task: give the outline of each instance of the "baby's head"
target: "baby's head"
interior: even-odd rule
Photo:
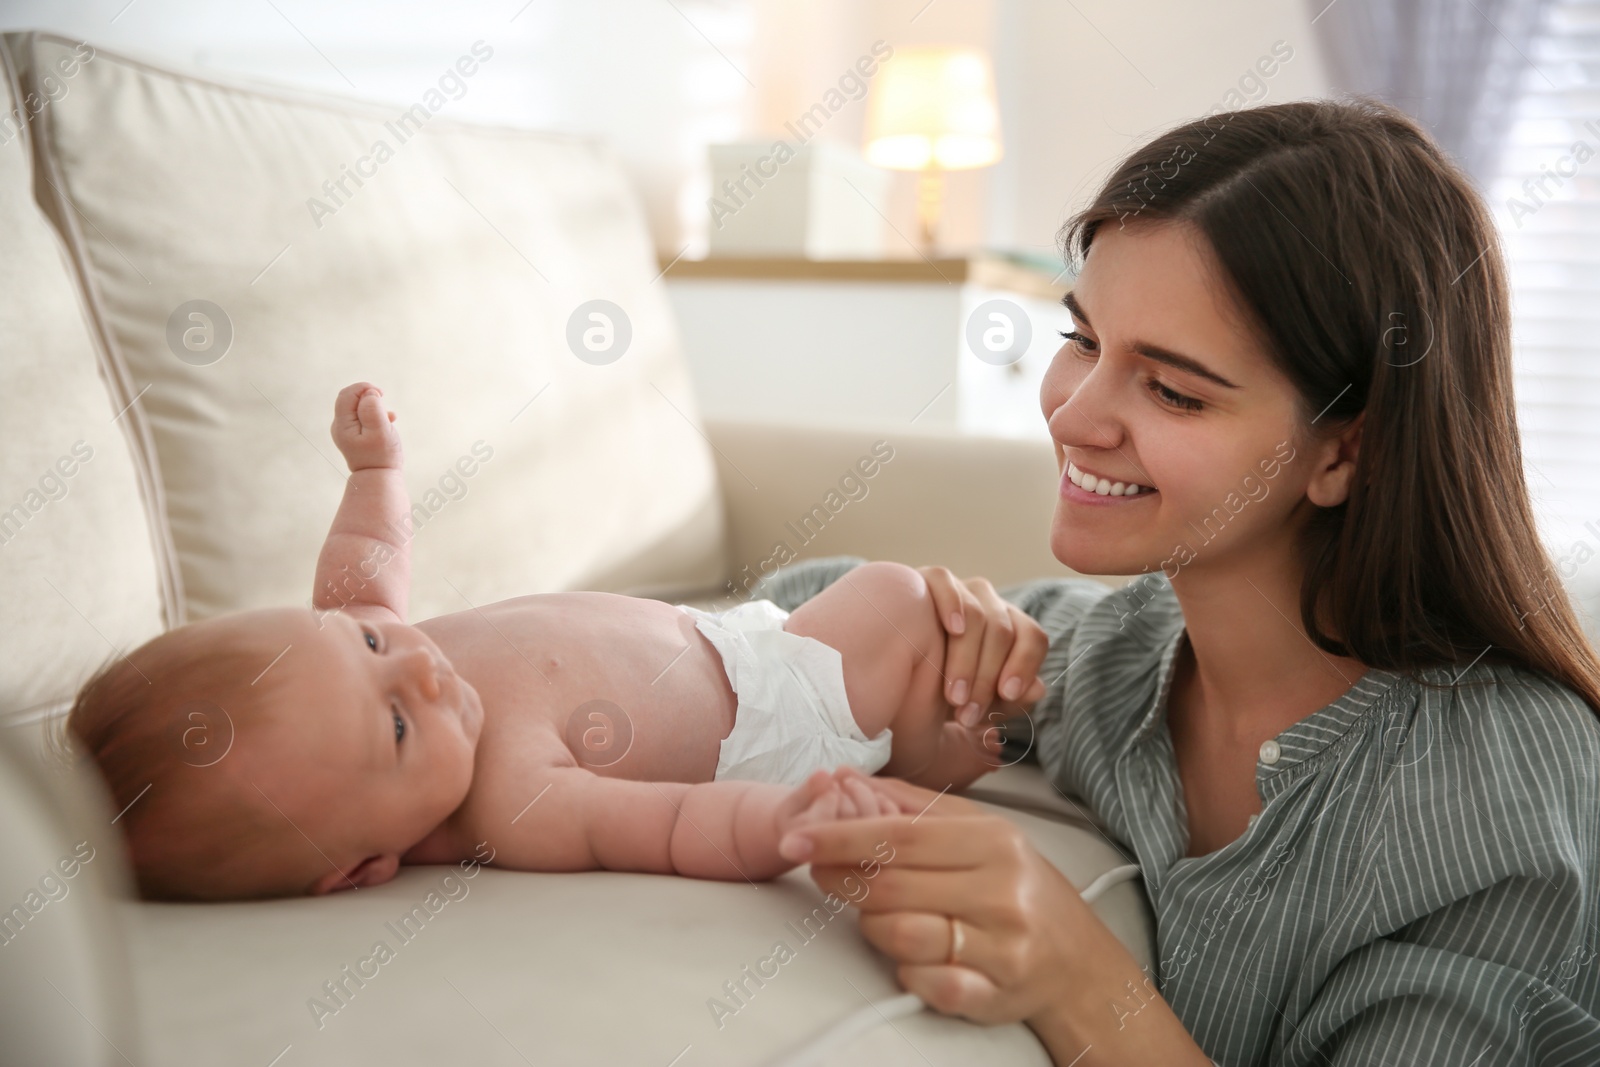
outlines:
[[[242,612],[180,627],[103,666],[82,688],[67,720],[73,743],[93,758],[109,785],[141,892],[151,899],[227,899],[319,893],[389,880],[403,855],[455,811],[469,791],[484,711],[477,695],[424,633],[377,609],[322,614],[304,607]]]

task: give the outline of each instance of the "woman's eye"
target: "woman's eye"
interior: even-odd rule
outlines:
[[[375,634],[371,631],[363,631],[364,638],[369,648],[375,652],[378,652],[378,642]]]
[[[1063,338],[1082,351],[1092,353],[1094,349],[1094,342],[1084,334],[1075,331],[1057,331]]]
[[[1204,403],[1197,399],[1172,391],[1154,379],[1150,379],[1149,386],[1151,392],[1157,397],[1158,401],[1170,407],[1190,411],[1198,411],[1203,409]],[[1091,356],[1095,351],[1095,342],[1082,333],[1075,331],[1057,331],[1064,339],[1072,344],[1077,351]]]
[[[393,715],[395,726],[396,739],[397,743],[401,741],[405,733],[405,723],[403,718],[398,712],[394,712]]]
[[[1167,388],[1158,381],[1153,379],[1149,383],[1152,394],[1157,395],[1158,401],[1172,407],[1193,411],[1201,410],[1204,406],[1202,401],[1175,392]]]

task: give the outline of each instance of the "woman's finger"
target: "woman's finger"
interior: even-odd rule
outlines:
[[[973,674],[982,646],[982,637],[985,621],[978,601],[966,584],[957,579],[949,569],[941,566],[932,566],[919,569],[927,581],[941,620],[947,633],[945,661],[943,665],[944,686],[943,693],[945,700],[958,710],[970,702]]]
[[[998,673],[997,691],[1001,700],[1013,703],[1029,703],[1028,694],[1037,689],[1036,701],[1043,694],[1043,686],[1037,684],[1038,672],[1049,649],[1049,637],[1038,623],[1020,609],[1007,603],[1014,636],[1013,643]]]
[[[811,865],[807,872],[819,890],[852,902],[861,915],[907,911],[935,913],[957,911],[975,922],[997,922],[984,900],[984,887],[989,876],[982,868],[962,870],[916,868],[901,865],[896,855],[884,848],[882,859],[864,860],[848,866]],[[862,894],[862,885],[868,886],[869,892]]]
[[[790,860],[818,865],[848,866],[871,860],[930,870],[969,870],[989,862],[997,862],[1002,852],[1002,842],[995,839],[1017,833],[1015,825],[1001,816],[987,814],[918,819],[901,814],[792,828],[779,842],[779,852]]]
[[[960,634],[964,631],[966,614],[965,589],[948,568],[943,566],[932,565],[918,568],[928,586],[942,626],[949,634]]]
[[[924,965],[942,964],[948,960],[952,941],[950,918],[946,913],[912,911],[891,911],[878,913],[864,912],[859,917],[859,930],[868,942],[901,964]]]
[[[970,584],[979,600],[986,621],[979,658],[974,671],[970,701],[978,704],[981,711],[986,710],[996,697],[1002,669],[1016,639],[1016,625],[1011,613],[1010,605],[998,596],[990,583],[981,578],[972,580]]]
[[[1002,1011],[999,987],[981,971],[958,965],[904,965],[897,970],[897,977],[902,987],[920,996],[930,1007],[944,1014],[961,1016],[982,1024],[993,1024],[1019,1021],[1022,1016]]]

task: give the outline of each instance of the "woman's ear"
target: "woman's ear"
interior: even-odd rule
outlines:
[[[352,888],[375,886],[391,880],[397,872],[401,857],[393,853],[369,856],[348,870],[332,870],[314,882],[308,891],[308,895],[322,895]]]
[[[1322,441],[1310,451],[1316,464],[1306,490],[1307,496],[1313,504],[1322,507],[1334,507],[1344,502],[1348,498],[1359,450],[1361,430],[1366,411],[1362,410],[1346,428],[1333,437]]]

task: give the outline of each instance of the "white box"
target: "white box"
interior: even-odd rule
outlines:
[[[797,146],[787,139],[766,142],[748,142],[709,146],[712,174],[708,255],[723,257],[795,257],[811,259],[882,258],[885,248],[884,215],[890,176],[886,170],[870,165],[850,147],[819,139]]]

